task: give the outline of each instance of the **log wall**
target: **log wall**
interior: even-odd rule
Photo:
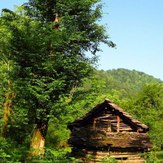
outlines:
[[[143,158],[141,153],[135,152],[119,152],[103,151],[96,150],[80,149],[75,149],[77,150],[73,152],[76,152],[76,154],[80,155],[79,159],[84,163],[99,163],[103,161],[108,158],[114,158],[118,161],[116,162],[125,163],[145,163],[145,160]]]

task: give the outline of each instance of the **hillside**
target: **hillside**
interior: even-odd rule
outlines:
[[[118,99],[130,98],[134,98],[137,94],[143,87],[145,84],[156,83],[163,83],[160,79],[157,79],[150,75],[135,70],[119,69],[114,69],[112,70],[106,70],[108,71],[100,70],[95,70],[93,75],[86,79],[84,81],[83,85],[76,90],[75,95],[75,99],[84,99],[88,96],[93,93],[96,97],[102,96],[106,96],[106,98],[108,98],[114,96],[118,96]],[[84,96],[82,95],[85,94]]]
[[[151,83],[159,83],[163,82],[159,79],[157,79],[150,75],[146,74],[145,73],[134,70],[122,69],[122,68],[120,69],[116,69],[105,71],[101,70],[96,72],[97,76],[100,80],[102,78],[105,80],[106,84],[106,88],[118,90],[123,92],[124,94],[122,95],[126,96],[126,92],[129,96],[130,93],[132,95],[138,92],[144,85],[144,84]],[[123,91],[124,89],[125,91],[125,92]]]

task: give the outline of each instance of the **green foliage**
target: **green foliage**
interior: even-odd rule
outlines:
[[[46,155],[45,159],[40,158],[38,162],[54,162],[54,160],[59,162],[61,160],[66,162],[74,160],[73,158],[69,158],[66,154],[68,151],[61,152],[61,149],[67,147],[67,140],[69,137],[69,132],[67,129],[67,123],[71,122],[80,117],[84,115],[98,103],[103,101],[105,97],[112,100],[117,103],[125,109],[131,114],[139,120],[150,126],[150,131],[149,133],[152,141],[154,150],[159,150],[162,146],[163,138],[162,131],[162,125],[163,127],[162,118],[162,82],[152,77],[135,71],[123,70],[122,72],[126,71],[126,76],[130,76],[130,79],[126,80],[128,84],[122,83],[122,89],[118,83],[122,82],[116,75],[121,76],[121,74],[115,70],[113,70],[114,72],[95,71],[95,74],[86,79],[84,79],[83,84],[79,87],[75,88],[74,93],[72,99],[67,96],[60,96],[59,101],[51,107],[55,107],[51,110],[51,119],[49,123],[49,129],[47,134]],[[23,107],[20,111],[18,106],[18,111],[15,104],[15,111],[11,118],[12,126],[11,130],[13,134],[18,141],[22,140],[21,132],[23,131],[27,134],[26,137],[31,138],[28,137],[33,127],[31,124],[31,129],[27,128],[30,126],[27,122],[25,117],[29,117],[29,113],[25,113],[26,107],[26,103],[24,100],[20,103]],[[7,149],[7,152],[3,147],[2,156],[3,154],[3,159],[10,160],[10,156],[17,160],[23,160],[22,156],[18,154],[21,150],[16,147],[12,147],[16,150],[14,158]],[[148,161],[155,160],[159,159],[151,154],[147,157]],[[133,80],[135,73],[139,81],[134,83]],[[10,149],[11,149],[11,146],[3,145]],[[16,155],[21,156],[16,159]],[[58,147],[58,149],[54,149],[54,147]],[[131,94],[134,95],[131,99]],[[21,111],[25,112],[22,115]],[[26,92],[24,94],[28,96]],[[23,152],[26,152],[25,148]],[[160,154],[158,157],[161,158]]]
[[[66,1],[60,0],[58,1],[54,0],[46,1],[30,0],[29,2],[20,7],[15,11],[11,11],[7,9],[3,9],[0,19],[0,56],[2,56],[0,62],[0,89],[0,109],[1,121],[3,122],[3,106],[6,99],[5,93],[13,93],[14,97],[9,99],[11,106],[9,118],[7,123],[9,140],[5,139],[6,143],[12,142],[13,148],[8,146],[9,149],[13,149],[13,155],[8,151],[2,150],[3,158],[11,158],[7,160],[21,161],[26,156],[26,148],[29,148],[30,139],[34,128],[40,128],[41,134],[45,137],[47,132],[48,124],[50,118],[54,118],[50,122],[48,137],[49,146],[65,146],[65,141],[69,135],[69,133],[66,128],[66,123],[70,122],[73,118],[70,118],[70,113],[74,112],[74,109],[71,104],[69,111],[69,102],[73,93],[71,93],[73,89],[82,83],[83,78],[87,77],[92,70],[93,65],[96,61],[96,52],[99,51],[99,46],[101,42],[113,47],[114,45],[109,39],[108,35],[105,32],[105,28],[97,23],[97,21],[102,15],[100,1],[96,0],[92,1],[88,0],[84,0],[76,1],[72,0]],[[59,20],[59,30],[54,30],[54,19],[57,13],[58,14]],[[91,52],[92,56],[87,57],[86,52]],[[64,119],[67,119],[63,124],[59,122]],[[66,98],[67,102],[59,103]],[[52,123],[55,123],[55,131]],[[46,124],[46,128],[41,127]],[[61,130],[67,134],[62,134]],[[25,149],[21,149],[23,146]]]
[[[161,149],[161,148],[163,145],[163,138],[162,140],[163,134],[162,130],[163,122],[162,124],[163,106],[163,84],[161,83],[152,83],[150,84],[145,84],[141,91],[138,93],[136,98],[129,103],[131,104],[127,106],[131,113],[137,118],[141,121],[148,125],[150,129],[149,133],[150,135],[150,137],[153,143],[153,148],[156,148]]]
[[[80,108],[86,108],[90,109],[94,106],[99,102],[105,100],[103,99],[108,98],[120,105],[123,106],[129,105],[129,103],[134,100],[138,93],[143,87],[145,83],[151,83],[155,82],[157,83],[161,83],[161,81],[143,73],[135,71],[134,69],[133,71],[122,69],[116,69],[118,70],[114,70],[102,71],[104,70],[98,71],[94,70],[94,74],[88,78],[84,80],[84,82],[82,86],[77,88],[74,94],[73,101],[77,102],[80,106],[82,102],[82,107]],[[87,103],[84,107],[84,102]],[[136,80],[136,78],[138,79],[140,80]],[[81,103],[79,104],[79,100]]]
[[[0,147],[1,145],[0,154],[0,161],[4,161],[4,162],[8,160],[8,158],[9,158],[12,156],[8,154],[8,151],[11,147],[8,143],[4,138],[0,137]]]
[[[148,153],[145,154],[144,158],[145,158],[147,163],[159,163],[163,162],[163,151],[153,151],[149,153]]]
[[[72,162],[76,163],[80,162],[78,160],[72,157],[69,157],[69,152],[70,154],[71,150],[70,148],[56,148],[52,147],[54,148],[46,148],[46,150],[44,158],[40,157],[37,157],[33,158],[31,162],[44,163],[61,163],[59,162],[68,163],[72,163]]]
[[[70,132],[67,128],[67,124],[65,118],[64,118],[61,120],[55,118],[51,118],[50,123],[49,121],[49,126],[47,135],[46,139],[47,139],[46,145],[47,147],[51,147],[51,148],[55,146],[55,147],[62,148],[66,147],[68,146],[67,141],[68,137],[69,139]]]
[[[17,163],[23,162],[25,159],[27,154],[28,146],[27,142],[22,144],[19,144],[19,145],[15,142],[10,139],[6,139],[2,137],[0,137],[0,162],[5,163],[7,162],[12,163],[14,162]]]
[[[117,160],[113,158],[109,157],[104,158],[101,162],[102,163],[117,163]]]
[[[29,119],[35,119],[36,123],[42,123],[49,120],[48,116],[56,111],[50,111],[60,96],[69,94],[71,90],[77,82],[80,83],[82,79],[90,73],[91,69],[91,65],[93,60],[86,57],[85,52],[90,50],[94,55],[98,48],[101,41],[109,44],[107,36],[103,27],[97,24],[95,21],[101,17],[101,9],[97,6],[93,8],[91,7],[99,1],[89,1],[85,0],[79,2],[77,1],[54,1],[46,2],[33,0],[19,9],[15,12],[4,10],[1,19],[1,29],[2,39],[1,44],[3,45],[3,49],[1,49],[1,54],[3,54],[5,60],[10,61],[10,59],[15,66],[9,76],[10,81],[14,81],[15,86],[14,91],[16,95],[14,102],[19,105],[14,106],[16,114],[19,106],[25,114],[21,115],[26,119],[29,112],[33,114]],[[53,30],[52,26],[53,20],[48,18],[55,16],[57,10],[59,11],[60,21],[60,29],[57,31]],[[6,38],[2,36],[4,33],[8,34]],[[75,13],[70,11],[74,9]],[[77,4],[81,2],[81,6]],[[46,10],[43,9],[46,5]]]

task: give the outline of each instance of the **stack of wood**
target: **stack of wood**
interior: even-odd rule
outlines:
[[[90,163],[93,158],[95,163],[106,157],[113,157],[119,160],[133,160],[135,158],[141,162],[142,158],[137,154],[149,150],[151,146],[151,143],[147,135],[148,127],[137,120],[133,118],[121,108],[109,100],[105,100],[103,103],[99,104],[94,108],[84,117],[68,125],[68,127],[71,131],[71,136],[68,143],[72,146],[72,153],[74,156],[78,156],[83,159]]]

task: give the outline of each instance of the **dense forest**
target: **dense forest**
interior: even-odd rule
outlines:
[[[0,123],[0,162],[53,162],[77,162],[76,158],[70,156],[71,149],[68,145],[67,141],[70,135],[67,125],[76,119],[85,115],[91,109],[100,102],[107,98],[113,101],[122,107],[134,117],[146,124],[150,127],[149,135],[153,144],[153,147],[150,153],[143,155],[150,162],[156,161],[162,158],[163,138],[163,133],[162,129],[163,123],[163,82],[160,80],[141,72],[122,69],[104,71],[95,69],[94,66],[98,61],[96,52],[100,51],[100,44],[103,43],[113,48],[116,46],[110,39],[106,31],[104,26],[97,24],[102,16],[102,6],[99,0],[68,0],[70,1],[58,0],[43,1],[39,0],[29,0],[29,2],[20,6],[14,11],[7,9],[2,10],[0,18]]]
[[[148,158],[149,162],[153,162],[155,160],[159,160],[159,154],[155,154],[162,150],[163,144],[163,132],[162,130],[163,122],[162,118],[163,114],[162,101],[163,103],[163,83],[162,81],[144,73],[135,70],[119,69],[115,69],[106,71],[102,70],[94,70],[91,76],[83,79],[83,84],[73,89],[73,97],[63,97],[54,105],[56,109],[55,111],[55,115],[51,117],[46,138],[45,154],[45,158],[38,158],[36,159],[52,162],[70,162],[74,159],[67,154],[72,150],[68,146],[67,141],[70,135],[70,132],[67,128],[67,124],[71,123],[76,119],[83,116],[91,109],[106,98],[108,98],[112,100],[123,108],[133,116],[142,122],[148,125],[150,129],[149,134],[151,140],[153,144],[151,154]],[[24,130],[22,125],[19,121],[22,117],[16,113],[16,118],[12,117],[15,123],[10,125],[13,128],[11,134],[7,139],[1,138],[1,159],[15,162],[16,161],[21,162],[28,153],[28,142],[30,139],[32,132],[25,135]],[[22,136],[26,136],[25,142],[17,142]],[[1,110],[1,117],[3,117],[3,110]],[[3,125],[3,118],[1,118],[2,123]],[[27,127],[30,124],[26,124]]]

